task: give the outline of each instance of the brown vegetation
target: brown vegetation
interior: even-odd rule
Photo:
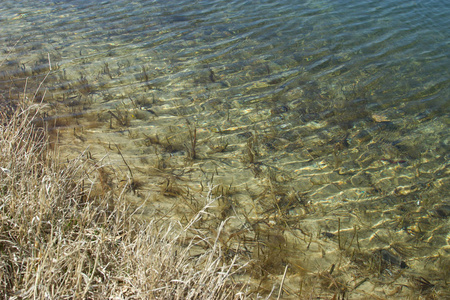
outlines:
[[[58,149],[49,147],[45,130],[34,125],[39,109],[36,105],[26,108],[17,108],[13,114],[1,113],[0,152],[0,292],[3,299],[126,299],[245,299],[244,287],[234,284],[231,277],[238,269],[234,259],[224,261],[221,249],[215,240],[196,234],[194,239],[190,226],[197,220],[197,216],[186,226],[166,220],[139,221],[122,198],[123,192],[115,191],[108,183],[106,167],[97,165],[88,154],[62,164],[58,160]],[[201,243],[201,252],[194,257],[191,252]],[[211,192],[207,204],[213,200]],[[125,185],[123,191],[133,188]]]

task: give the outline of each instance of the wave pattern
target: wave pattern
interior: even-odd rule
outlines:
[[[61,143],[71,150],[82,152],[89,143],[93,153],[111,152],[111,145],[117,145],[142,182],[141,195],[152,193],[167,196],[166,203],[156,205],[155,211],[176,206],[169,192],[160,186],[171,180],[186,189],[198,190],[209,180],[234,189],[229,210],[221,215],[232,214],[237,218],[228,224],[230,232],[244,228],[247,222],[266,223],[265,230],[278,237],[282,231],[289,259],[307,268],[327,267],[317,252],[309,264],[299,257],[306,248],[295,238],[306,234],[325,250],[328,241],[322,241],[320,232],[331,238],[338,229],[351,240],[351,234],[358,228],[359,246],[369,251],[389,248],[395,242],[407,244],[413,237],[416,251],[397,251],[419,275],[431,276],[420,257],[437,257],[448,244],[441,231],[449,226],[439,222],[448,217],[449,105],[449,7],[445,0],[413,1],[368,0],[360,1],[269,1],[174,1],[45,1],[31,4],[27,1],[5,1],[0,10],[2,29],[0,40],[2,45],[0,81],[4,96],[22,93],[25,83],[31,91],[42,80],[52,66],[44,99],[50,104],[48,119],[62,134]],[[112,152],[110,159],[115,167],[123,163],[123,158]],[[117,173],[126,174],[127,168],[122,164]],[[271,271],[282,275],[284,266]],[[436,244],[431,251],[425,240]],[[194,134],[199,141],[191,149]],[[391,260],[387,251],[380,258]],[[290,226],[281,230],[281,224]]]

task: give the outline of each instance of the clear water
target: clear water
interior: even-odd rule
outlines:
[[[232,253],[236,249],[256,261],[252,280],[266,289],[280,282],[287,264],[286,293],[296,297],[307,290],[331,295],[343,290],[351,299],[374,295],[393,298],[433,292],[446,296],[450,265],[449,130],[449,4],[443,0],[421,1],[292,1],[8,1],[0,7],[1,33],[0,81],[3,98],[20,97],[26,83],[28,91],[36,89],[51,67],[51,71],[36,96],[49,104],[47,119],[58,137],[65,156],[72,157],[88,149],[90,158],[113,166],[119,187],[132,177],[137,183],[128,200],[143,207],[146,215],[176,218],[184,222],[204,206],[207,182],[218,185],[214,194],[223,196],[200,225],[206,233],[229,217],[224,233],[224,251]],[[434,288],[420,288],[421,277],[433,284]],[[195,133],[197,142],[193,153],[191,140]],[[333,279],[326,276],[334,264]]]

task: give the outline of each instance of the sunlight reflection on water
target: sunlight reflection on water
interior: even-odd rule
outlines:
[[[438,284],[449,274],[435,272],[449,267],[448,176],[449,137],[448,132],[448,21],[436,6],[447,9],[443,2],[375,1],[305,1],[301,3],[285,1],[210,2],[151,1],[129,2],[44,1],[31,5],[26,1],[7,1],[0,11],[3,25],[0,79],[3,95],[20,94],[28,77],[29,90],[46,75],[50,55],[52,67],[46,86],[45,101],[49,103],[48,117],[67,156],[78,154],[88,148],[96,160],[108,154],[104,162],[111,164],[119,183],[131,175],[121,156],[131,166],[134,179],[140,183],[129,197],[137,206],[146,201],[145,213],[183,219],[194,213],[207,182],[217,183],[216,196],[222,195],[211,219],[205,218],[203,228],[214,228],[219,220],[229,218],[226,231],[230,238],[228,247],[245,244],[261,262],[261,272],[254,277],[270,274],[281,277],[287,263],[292,270],[291,290],[297,291],[293,280],[307,269],[311,275],[326,270],[341,258],[343,249],[362,252],[347,256],[360,273],[351,275],[342,270],[339,276],[350,287],[356,276],[366,276],[386,262],[405,261],[410,268],[398,281],[402,285],[410,275],[423,276]],[[381,288],[385,280],[383,272],[379,283],[365,283]],[[436,256],[444,258],[427,264]]]

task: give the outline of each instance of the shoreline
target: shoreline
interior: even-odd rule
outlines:
[[[11,115],[1,114],[2,127],[1,138],[1,196],[0,200],[2,227],[0,233],[2,237],[1,248],[2,263],[0,267],[1,293],[6,297],[43,299],[69,296],[77,298],[115,298],[120,297],[144,298],[209,299],[213,294],[215,299],[228,299],[231,294],[236,299],[246,299],[245,294],[230,279],[239,268],[232,259],[230,265],[224,261],[219,247],[207,237],[203,237],[205,250],[196,262],[192,262],[190,252],[193,246],[188,229],[174,222],[162,224],[155,221],[143,222],[133,218],[128,206],[121,196],[112,192],[101,195],[100,170],[79,157],[62,165],[53,155],[59,152],[48,148],[48,134],[33,125],[37,110],[19,108]]]

